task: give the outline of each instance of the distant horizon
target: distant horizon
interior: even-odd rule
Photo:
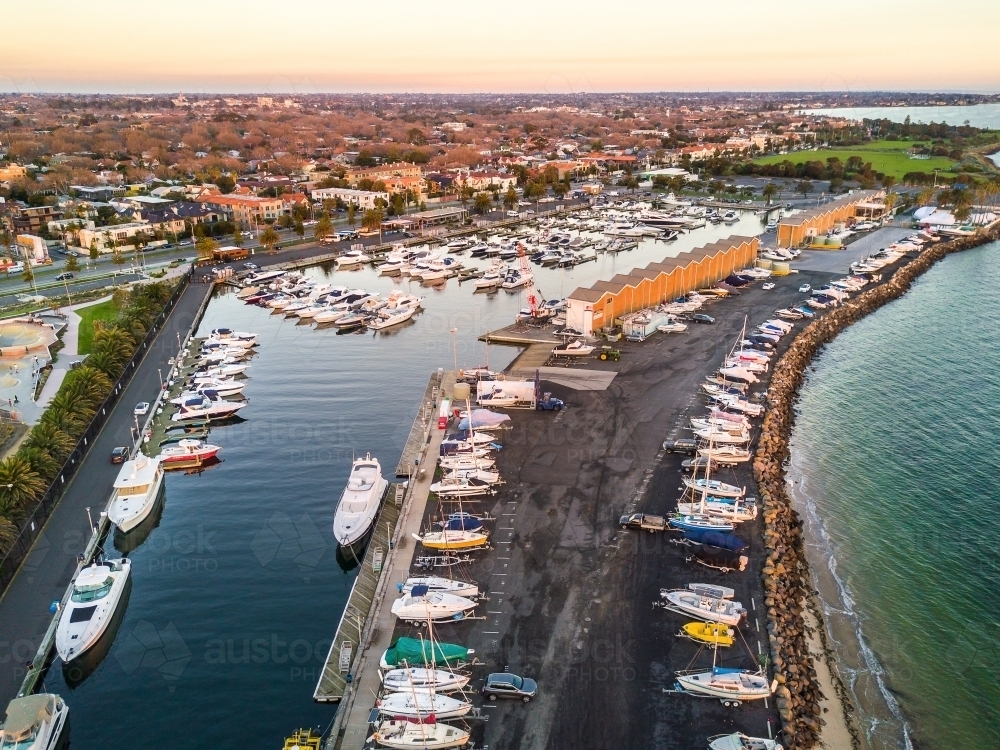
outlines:
[[[659,90],[617,89],[571,92],[550,92],[534,90],[515,91],[381,90],[316,90],[308,91],[286,90],[202,90],[191,88],[107,91],[97,90],[0,90],[0,97],[27,96],[144,96],[245,96],[299,96],[303,97],[320,96],[455,96],[462,97],[495,96],[560,97],[633,95],[689,96],[710,95],[793,95],[797,96],[814,95],[818,97],[895,95],[1000,96],[1000,87],[990,90],[958,89],[877,89],[861,92],[848,90],[774,89],[665,89]],[[897,106],[976,106],[972,105],[916,105],[902,104]],[[873,106],[895,106],[890,105],[868,105]]]
[[[848,91],[1000,93],[1000,49],[996,44],[1000,7],[975,0],[952,0],[945,12],[935,0],[886,0],[876,11],[865,0],[844,0],[835,8],[783,0],[749,4],[741,0],[704,0],[699,3],[654,3],[647,0],[623,0],[610,6],[585,0],[572,4],[509,0],[501,6],[462,5],[438,0],[417,4],[403,0],[385,0],[376,8],[348,8],[316,0],[301,0],[278,7],[260,0],[177,0],[169,6],[112,0],[15,5],[5,9],[6,36],[0,52],[0,89],[27,92],[154,95],[179,92],[251,94],[374,93],[550,94],[683,91],[793,92]]]

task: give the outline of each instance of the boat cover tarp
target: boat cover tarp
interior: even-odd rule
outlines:
[[[695,558],[704,563],[716,567],[741,569],[741,553],[708,544],[699,544],[694,547],[693,553]]]
[[[467,659],[470,653],[469,649],[458,645],[445,643],[434,643],[432,649],[430,640],[401,637],[386,651],[385,662],[393,667],[405,663],[415,666],[424,665],[453,664]]]
[[[459,530],[473,531],[482,528],[483,522],[476,518],[470,517],[450,518],[444,525],[444,529],[450,531],[461,531]]]
[[[712,530],[707,530],[685,529],[683,533],[684,537],[689,540],[697,543],[710,545],[735,552],[741,552],[747,547],[747,543],[739,537],[733,534]]]
[[[473,429],[480,427],[495,427],[511,419],[510,415],[498,413],[487,409],[474,409],[471,416]],[[459,424],[459,429],[465,431],[469,429],[470,425],[468,417],[461,420]]]
[[[734,287],[742,287],[746,286],[749,282],[745,279],[735,274],[731,274],[722,281],[727,285]]]

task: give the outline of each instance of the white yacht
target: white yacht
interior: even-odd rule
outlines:
[[[211,390],[223,397],[240,394],[246,386],[246,381],[240,381],[232,380],[225,381],[213,379],[207,379],[195,384],[195,388],[183,392],[178,396],[168,401],[177,405],[183,404],[188,399],[201,397],[206,391]]]
[[[421,667],[392,669],[382,675],[383,686],[388,690],[394,692],[405,692],[409,691],[446,693],[456,691],[467,685],[470,680],[469,676],[438,670]]]
[[[415,307],[404,308],[395,311],[391,311],[387,309],[380,311],[377,317],[368,323],[368,328],[375,330],[383,330],[403,323],[412,318],[416,311]]]
[[[8,704],[0,736],[0,750],[52,750],[58,745],[68,718],[68,707],[61,697],[54,694],[42,693],[16,698]]]
[[[351,250],[335,259],[335,263],[338,269],[340,268],[357,266],[372,261],[371,257],[366,255],[361,250]]]
[[[73,582],[69,601],[62,610],[56,632],[55,644],[58,653],[64,662],[69,662],[83,654],[97,642],[110,623],[120,603],[130,575],[131,563],[126,557],[101,563],[95,562],[81,570]]]
[[[223,419],[231,416],[249,404],[248,400],[236,401],[228,401],[221,398],[215,391],[208,389],[202,394],[189,398],[182,403],[178,412],[171,416],[171,421],[180,422],[198,419]]]
[[[477,603],[464,597],[437,591],[431,592],[426,585],[413,586],[409,594],[405,594],[392,603],[391,612],[397,617],[405,621],[424,622],[428,620],[438,622],[463,619],[475,609]]]
[[[350,546],[362,539],[371,527],[379,510],[380,504],[389,483],[382,477],[380,463],[367,453],[365,458],[355,460],[352,466],[352,470],[336,511],[333,526],[334,535],[341,546]]]
[[[135,459],[124,462],[114,485],[114,490],[107,509],[108,518],[123,532],[127,532],[139,524],[148,516],[154,505],[163,481],[163,469],[159,458],[149,458],[140,452]]]

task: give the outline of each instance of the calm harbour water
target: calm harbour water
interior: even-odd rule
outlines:
[[[93,750],[123,743],[142,748],[230,747],[277,748],[296,726],[328,727],[335,708],[312,703],[312,693],[355,575],[349,563],[338,559],[330,527],[354,455],[371,451],[391,478],[432,370],[485,364],[487,355],[477,336],[512,322],[524,302],[522,294],[473,294],[473,286],[451,280],[436,289],[376,275],[374,269],[335,272],[332,267],[313,267],[307,273],[334,283],[385,293],[398,286],[426,296],[423,314],[386,335],[336,335],[335,329],[319,330],[241,303],[231,294],[218,295],[210,304],[199,333],[222,326],[259,332],[260,352],[253,360],[243,424],[213,428],[209,441],[223,446],[222,463],[197,475],[169,474],[159,524],[130,556],[134,561],[131,597],[109,654],[82,683],[71,689],[57,663],[50,672],[45,687],[66,697],[72,712],[72,743],[75,750]],[[751,235],[761,232],[760,218],[748,213],[736,226],[709,226],[667,244],[645,240],[640,248],[566,270],[536,268],[536,279],[546,298],[563,297],[578,287],[734,234]],[[489,366],[502,369],[518,352],[512,347],[491,346]]]
[[[806,516],[811,566],[850,686],[861,709],[863,726],[873,747],[972,750],[995,745],[1000,731],[1000,556],[995,536],[1000,525],[1000,492],[997,487],[1000,447],[994,435],[1000,420],[1000,242],[945,259],[916,282],[908,294],[848,329],[823,350],[802,391],[793,438],[791,478],[799,511]]]

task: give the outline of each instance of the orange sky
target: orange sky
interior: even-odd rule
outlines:
[[[1000,2],[957,0],[944,4],[927,0],[819,3],[784,0],[704,0],[700,2],[529,2],[514,0],[499,3],[385,2],[370,5],[308,0],[263,3],[258,0],[160,3],[62,0],[57,3],[10,3],[3,16],[7,32],[0,47],[0,91],[145,92],[149,91],[228,92],[417,91],[439,92],[528,91],[547,92],[685,90],[933,90],[1000,91]]]

